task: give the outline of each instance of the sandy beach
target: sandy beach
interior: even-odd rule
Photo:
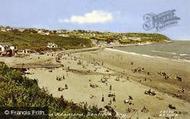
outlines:
[[[28,73],[25,75],[30,78],[37,79],[40,87],[47,89],[47,91],[55,97],[60,97],[62,94],[65,99],[82,105],[87,102],[89,106],[95,105],[101,108],[107,105],[113,107],[116,112],[125,118],[130,118],[135,119],[138,117],[143,119],[162,118],[174,116],[177,119],[189,119],[190,115],[189,111],[190,107],[190,86],[188,85],[190,81],[190,64],[189,62],[174,60],[131,53],[108,48],[102,49],[96,50],[97,51],[69,52],[57,52],[47,53],[42,55],[36,54],[21,58],[16,57],[6,58],[0,58],[0,61],[6,62],[9,66],[16,67],[21,67],[21,66],[29,68]]]

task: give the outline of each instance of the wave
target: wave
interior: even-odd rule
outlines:
[[[188,56],[190,54],[178,54],[181,56]]]
[[[177,58],[179,59],[165,58],[167,57],[154,56],[145,54],[141,54],[133,52],[129,52],[116,49],[109,48],[105,48],[106,50],[118,52],[128,54],[140,56],[152,58],[164,59],[165,60],[170,60],[178,62],[186,62],[190,63],[190,60],[185,59],[181,59]]]
[[[166,54],[178,55],[176,54],[178,53],[172,52],[161,51],[155,50],[151,50],[151,52],[161,53]]]

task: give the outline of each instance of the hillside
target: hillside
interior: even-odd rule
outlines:
[[[87,31],[79,30],[75,30],[71,32],[64,32],[59,34],[65,34],[63,35],[67,34],[77,36],[75,37],[87,38],[100,41],[105,41],[110,42],[117,41],[121,44],[127,44],[136,43],[153,42],[165,42],[171,40],[168,37],[161,34],[155,33],[122,33],[106,32],[101,32]]]
[[[18,49],[26,49],[41,50],[45,50],[48,48],[46,47],[48,42],[53,42],[57,44],[59,44],[59,48],[71,49],[72,48],[82,48],[83,45],[87,46],[85,47],[90,47],[91,45],[91,41],[88,39],[78,38],[72,37],[66,38],[55,35],[43,35],[36,33],[24,32],[14,31],[11,31],[7,32],[0,32],[0,42],[3,43],[9,43],[18,47]]]
[[[64,30],[53,30],[53,31],[42,29],[23,29],[7,27],[0,27],[0,43],[11,44],[15,46],[19,49],[30,49],[38,51],[48,50],[47,45],[49,43],[54,43],[58,45],[59,46],[55,49],[63,49],[61,48],[67,49],[71,49],[86,48],[101,45],[103,45],[98,42],[102,41],[101,42],[103,41],[104,46],[106,46],[111,43],[119,45],[120,44],[144,43],[151,42],[165,42],[171,39],[165,36],[160,34],[134,33],[122,33],[102,32],[89,31],[77,30],[70,31]]]

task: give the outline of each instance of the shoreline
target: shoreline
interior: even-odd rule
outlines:
[[[134,55],[146,57],[153,58],[163,59],[166,60],[170,60],[178,62],[186,62],[190,63],[190,60],[184,59],[177,59],[169,58],[158,56],[154,56],[145,54],[141,54],[139,53],[126,51],[120,50],[113,48],[104,48],[111,51],[113,51],[123,53]]]
[[[111,47],[111,45],[104,48],[109,48],[122,47],[135,46],[142,46],[154,44],[160,44],[165,43],[163,44],[167,43],[171,43],[174,41],[169,40],[171,41],[157,42],[150,42],[136,43],[130,43],[132,44],[128,43],[130,44],[125,44],[113,45]]]

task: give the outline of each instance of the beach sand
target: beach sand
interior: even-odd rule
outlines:
[[[120,51],[109,48],[101,49],[96,51],[68,53],[64,53],[59,54],[59,62],[56,62],[55,57],[58,53],[54,53],[54,56],[47,56],[47,54],[42,55],[38,55],[41,60],[26,61],[35,65],[35,61],[42,66],[46,65],[59,64],[60,67],[42,68],[44,67],[30,68],[28,72],[31,74],[26,74],[27,77],[37,79],[40,87],[47,89],[49,93],[56,97],[60,97],[62,95],[66,100],[76,102],[74,103],[81,104],[87,102],[88,105],[96,105],[100,108],[110,104],[118,114],[123,114],[124,118],[130,118],[135,119],[139,116],[139,119],[160,118],[170,117],[176,115],[175,119],[190,119],[190,88],[189,84],[190,78],[190,63],[188,62],[155,57],[148,56],[125,52]],[[19,60],[11,60],[11,57],[8,65],[18,64],[25,59]],[[144,92],[150,89],[156,93],[154,96],[145,94]],[[167,106],[170,104],[176,107],[176,109],[171,109]],[[134,99],[129,100],[129,96]],[[32,54],[30,57],[35,59]],[[130,102],[124,103],[124,100]],[[4,61],[1,57],[0,61]],[[102,101],[102,97],[104,97],[104,101]],[[170,78],[165,78],[166,75]],[[176,78],[177,76],[182,79]],[[169,114],[167,115],[161,115],[163,114]]]

